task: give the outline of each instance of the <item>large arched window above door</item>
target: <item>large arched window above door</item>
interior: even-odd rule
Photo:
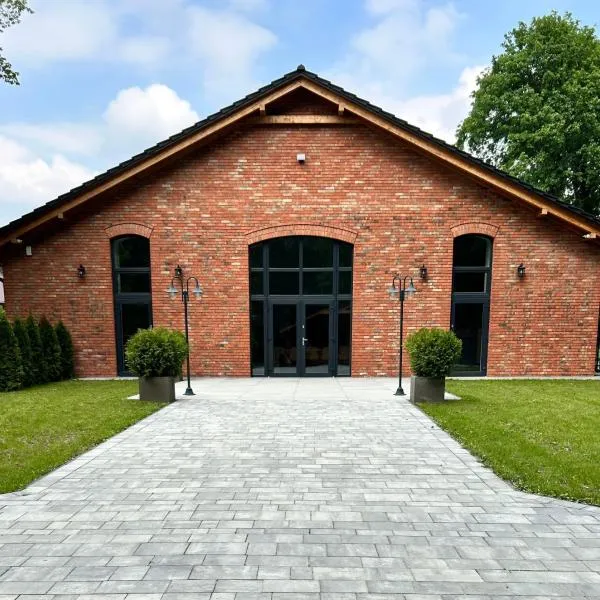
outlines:
[[[146,329],[152,325],[151,294],[150,244],[148,238],[137,235],[128,235],[115,238],[111,240],[111,245],[115,315],[117,362],[118,374],[123,375],[128,373],[125,361],[124,352],[127,341],[139,329]]]
[[[462,341],[462,353],[461,358],[455,368],[455,375],[485,375],[487,370],[487,353],[490,298],[492,271],[492,238],[477,234],[467,234],[455,238],[453,249],[452,305],[451,316],[451,328]]]

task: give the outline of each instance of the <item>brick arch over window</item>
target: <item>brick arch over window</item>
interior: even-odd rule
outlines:
[[[252,231],[246,234],[246,240],[249,245],[269,239],[277,237],[292,236],[309,236],[326,237],[354,244],[357,237],[357,232],[352,230],[334,226],[329,226],[309,224],[292,224],[290,225],[281,225],[271,226]]]
[[[488,236],[494,239],[498,233],[499,227],[487,223],[475,222],[471,222],[455,226],[450,229],[454,238],[468,234],[478,234]]]
[[[108,227],[104,230],[108,238],[110,239],[121,236],[128,235],[136,235],[147,238],[150,238],[153,230],[153,228],[139,223],[122,223],[114,225]]]

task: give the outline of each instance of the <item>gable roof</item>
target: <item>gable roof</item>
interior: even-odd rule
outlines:
[[[339,115],[349,114],[365,124],[377,127],[405,141],[415,149],[458,169],[493,190],[526,203],[539,210],[539,215],[555,217],[581,230],[586,238],[600,239],[600,219],[547,193],[535,188],[432,135],[305,69],[302,64],[297,69],[289,73],[202,120],[110,169],[77,187],[0,228],[0,247],[23,236],[56,219],[61,220],[67,210],[74,208],[186,150],[223,133],[246,117],[265,114],[265,106],[299,88],[303,88],[339,106]]]

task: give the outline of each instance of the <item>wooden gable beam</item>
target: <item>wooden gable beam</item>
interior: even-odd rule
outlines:
[[[58,219],[58,215],[72,209],[105,192],[135,177],[148,169],[211,136],[235,124],[253,113],[260,112],[260,107],[272,102],[302,86],[302,80],[296,80],[269,95],[267,100],[263,98],[252,103],[236,112],[205,127],[200,131],[182,140],[173,146],[131,167],[126,171],[114,177],[92,189],[77,196],[59,208],[39,217],[33,221],[20,227],[8,236],[0,239],[0,247],[15,238],[53,219]]]
[[[469,162],[458,155],[438,146],[433,142],[428,141],[411,132],[389,122],[385,119],[373,113],[359,104],[349,104],[345,105],[354,114],[366,122],[386,131],[395,137],[401,139],[422,152],[456,168],[466,173],[481,183],[489,185],[493,188],[522,201],[540,210],[540,214],[543,210],[580,229],[590,232],[590,222],[556,206],[549,207],[542,199],[516,184],[511,183],[483,168]],[[302,85],[307,89],[327,100],[339,104],[340,98],[332,92],[309,80],[305,80]],[[593,231],[600,234],[600,225]]]

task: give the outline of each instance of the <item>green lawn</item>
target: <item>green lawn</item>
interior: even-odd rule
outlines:
[[[36,387],[16,392],[0,393],[0,494],[21,489],[34,480],[161,408],[165,404],[125,399],[137,392],[137,381],[70,381]]]
[[[421,404],[421,408],[456,439],[489,466],[501,477],[513,483],[517,488],[550,496],[600,505],[600,381],[537,380],[487,381],[449,381],[446,390],[461,397],[460,401],[437,404]]]

